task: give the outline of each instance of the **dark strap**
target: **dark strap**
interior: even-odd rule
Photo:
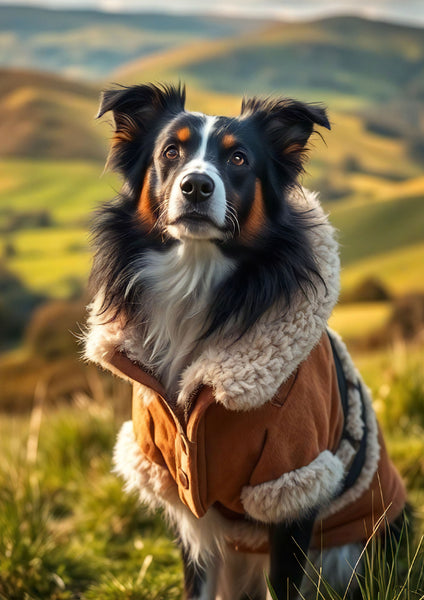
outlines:
[[[344,417],[344,425],[341,440],[346,439],[357,449],[356,453],[349,470],[345,476],[342,486],[338,494],[339,496],[353,486],[360,474],[365,464],[367,441],[368,433],[365,418],[365,405],[363,391],[362,387],[359,381],[355,384],[347,381],[342,365],[341,360],[338,354],[333,340],[330,334],[328,334],[333,354],[342,406]],[[348,386],[354,386],[359,391],[361,403],[361,418],[364,425],[364,429],[363,434],[358,447],[358,441],[353,439],[347,428],[347,421],[349,408],[348,399]]]

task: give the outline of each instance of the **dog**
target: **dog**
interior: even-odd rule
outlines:
[[[94,259],[90,282],[93,298],[89,308],[85,346],[86,358],[133,383],[133,420],[123,425],[114,453],[115,470],[124,478],[127,491],[137,491],[141,502],[154,510],[161,508],[175,530],[182,549],[186,598],[208,600],[269,599],[264,570],[278,599],[295,598],[300,589],[307,589],[308,579],[304,575],[315,563],[332,586],[342,591],[348,587],[368,537],[382,533],[386,523],[394,530],[406,503],[405,488],[386,451],[371,404],[371,398],[341,339],[326,326],[339,292],[339,256],[335,234],[315,195],[298,183],[307,157],[309,140],[317,127],[331,129],[325,107],[284,98],[244,99],[239,117],[212,116],[186,111],[184,87],[147,84],[103,91],[98,118],[111,111],[115,130],[107,164],[124,178],[120,194],[97,210],[93,223]]]

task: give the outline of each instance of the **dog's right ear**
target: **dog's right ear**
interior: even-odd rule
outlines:
[[[160,86],[149,84],[112,89],[102,92],[99,110],[96,119],[111,111],[113,115],[115,129],[107,162],[108,166],[126,175],[143,152],[143,148],[150,142],[150,135],[159,129],[163,118],[177,114],[184,110],[185,100],[185,89],[181,84],[177,87],[169,85]]]

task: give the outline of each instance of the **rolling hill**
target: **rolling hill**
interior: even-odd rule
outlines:
[[[99,94],[98,88],[71,81],[55,75],[30,71],[0,69],[0,157],[21,157],[66,159],[103,159],[105,152],[104,132],[93,123]]]
[[[149,13],[123,14],[90,10],[53,10],[21,6],[0,6],[0,65],[51,71],[86,79],[95,79],[106,75],[119,66],[131,60],[166,49],[174,48],[191,40],[201,40],[232,36],[255,29],[259,22],[248,19],[232,18],[210,18],[202,16],[157,14]]]
[[[416,95],[421,86],[424,69],[424,30],[352,17],[335,17],[304,23],[278,24],[230,39],[210,41],[196,49],[191,42],[175,51],[161,53],[138,61],[115,74],[116,80],[131,83],[140,80],[181,78],[201,88],[226,93],[259,93],[266,94],[278,92],[303,96],[307,99],[330,101],[336,97],[351,105],[387,101],[401,93],[406,97]]]

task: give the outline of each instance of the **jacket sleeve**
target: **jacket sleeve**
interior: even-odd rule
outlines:
[[[306,516],[312,510],[321,508],[331,501],[342,486],[346,462],[340,454],[340,443],[344,420],[336,374],[329,345],[325,343],[317,347],[292,376],[281,385],[276,395],[265,404],[255,409],[240,412],[229,410],[215,404],[206,414],[204,432],[206,481],[201,488],[206,508],[216,502],[235,512],[245,514],[258,521],[268,523],[295,520]]]
[[[343,414],[334,366],[326,346],[317,349],[299,368],[288,394],[282,389],[269,405],[273,413],[268,416],[267,441],[247,484],[241,491],[241,502],[246,513],[256,520],[267,523],[294,520],[306,516],[314,509],[320,509],[332,500],[341,487],[345,472],[344,462],[338,452],[343,425]]]

